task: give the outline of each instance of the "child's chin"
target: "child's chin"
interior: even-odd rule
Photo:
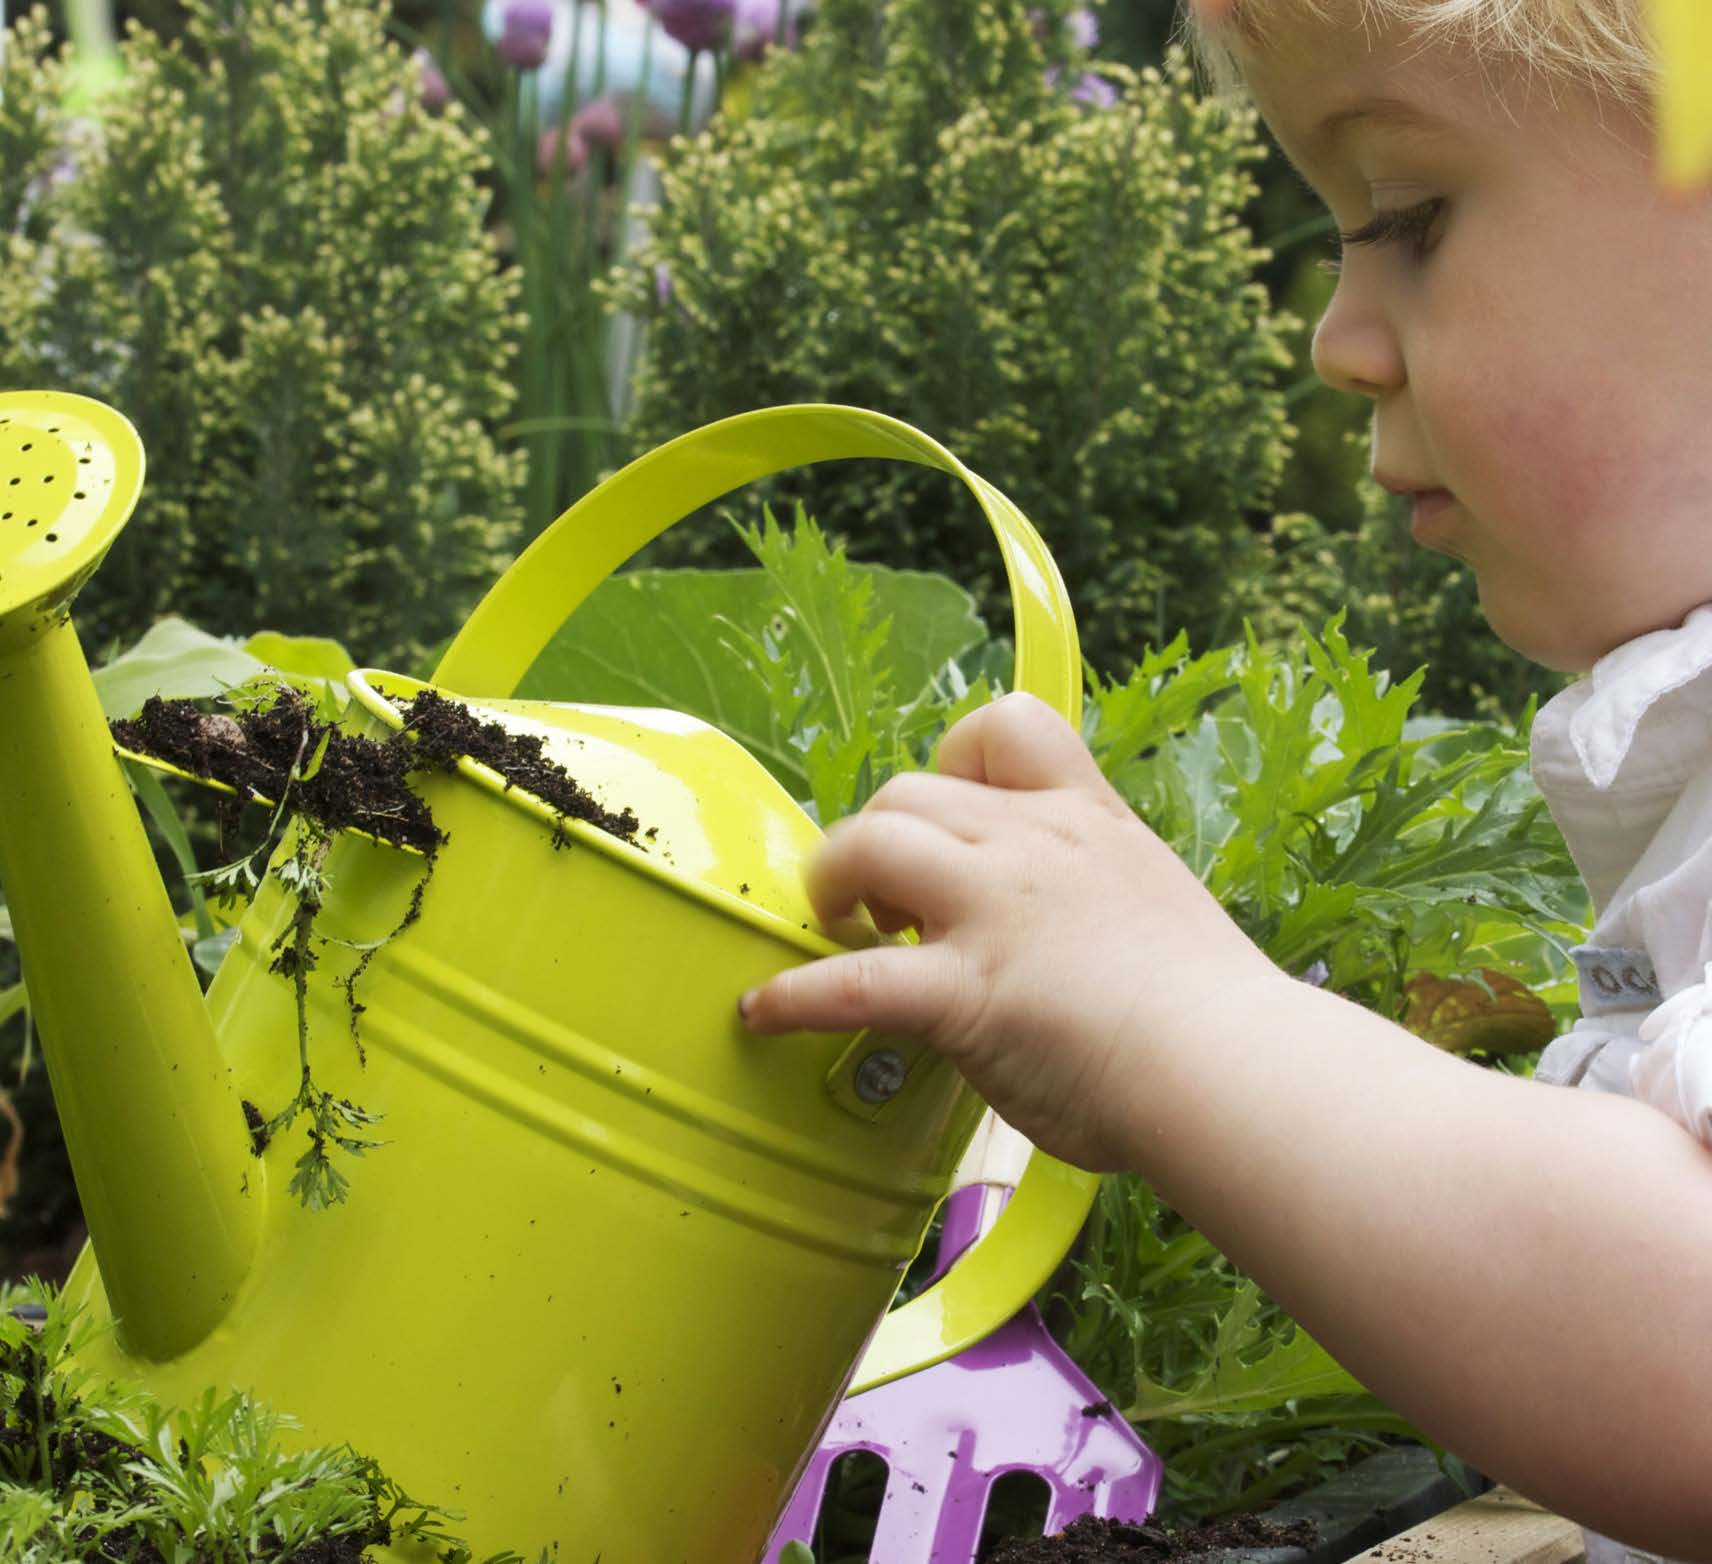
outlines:
[[[1530,613],[1500,601],[1492,601],[1483,586],[1480,595],[1480,607],[1493,634],[1510,649],[1534,664],[1551,671],[1565,674],[1586,673],[1608,648],[1596,649],[1571,632],[1576,628],[1559,622],[1543,609]]]

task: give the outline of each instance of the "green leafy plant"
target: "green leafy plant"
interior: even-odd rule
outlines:
[[[1232,588],[1263,561],[1250,518],[1262,521],[1289,447],[1276,374],[1286,362],[1286,327],[1252,277],[1260,252],[1238,218],[1253,189],[1248,167],[1261,155],[1252,120],[1197,101],[1185,62],[1138,74],[1092,61],[1118,101],[1094,107],[1071,90],[1090,64],[1060,21],[1065,6],[1001,0],[826,0],[800,53],[777,58],[756,77],[748,115],[721,115],[698,140],[676,144],[649,239],[613,279],[612,300],[647,324],[650,351],[638,370],[629,436],[638,450],[724,414],[779,401],[837,401],[881,409],[926,429],[1014,499],[1043,531],[1072,587],[1088,653],[1099,666],[1121,670],[1143,641],[1185,624],[1203,644],[1234,628]],[[855,554],[946,572],[974,587],[983,612],[994,608],[1001,578],[983,517],[939,475],[898,463],[856,468],[840,462],[777,480],[770,492],[794,496]],[[740,555],[704,534],[671,534],[658,560],[734,563]]]
[[[989,655],[986,633],[968,593],[939,575],[853,563],[800,507],[788,533],[768,510],[759,524],[734,529],[759,564],[752,570],[633,570],[606,581],[566,622],[519,687],[523,695],[674,707],[704,717],[744,744],[818,819],[830,821],[860,805],[887,774],[923,763],[931,739],[962,711],[988,697],[991,688],[977,665]]]
[[[90,645],[127,644],[169,610],[217,632],[256,626],[334,635],[372,661],[400,665],[450,632],[518,537],[521,460],[497,449],[493,432],[510,406],[516,284],[483,231],[486,153],[459,111],[432,117],[417,102],[415,65],[386,35],[381,6],[345,0],[254,6],[239,0],[194,0],[177,41],[136,28],[122,46],[125,80],[81,120],[62,108],[63,60],[53,52],[44,13],[29,12],[10,31],[0,76],[0,383],[82,392],[112,403],[139,427],[150,473],[135,519],[78,602],[80,625]]]
[[[15,1564],[65,1564],[71,1560],[152,1564],[284,1564],[295,1558],[324,1564],[359,1564],[368,1547],[415,1543],[444,1564],[469,1564],[472,1554],[449,1530],[457,1514],[411,1498],[372,1461],[347,1448],[287,1448],[292,1420],[242,1395],[207,1392],[190,1409],[169,1409],[141,1388],[100,1381],[79,1366],[76,1353],[91,1340],[95,1327],[51,1288],[35,1282],[0,1289],[0,1556]],[[494,1555],[485,1564],[520,1564],[517,1554]]]

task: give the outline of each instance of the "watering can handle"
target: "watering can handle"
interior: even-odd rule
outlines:
[[[649,452],[595,488],[541,533],[482,600],[446,651],[433,677],[434,684],[470,695],[510,695],[571,612],[617,567],[671,524],[753,480],[814,462],[865,457],[907,461],[940,469],[968,485],[994,530],[1007,570],[1015,620],[1016,685],[1048,703],[1074,725],[1080,718],[1082,675],[1073,615],[1057,568],[1043,541],[1013,503],[934,440],[902,421],[854,407],[812,404],[761,409],[707,425]],[[1099,1178],[1034,1151],[1015,1194],[991,1232],[933,1286],[884,1318],[851,1382],[852,1394],[944,1360],[985,1337],[1027,1303],[1069,1249],[1092,1202]]]

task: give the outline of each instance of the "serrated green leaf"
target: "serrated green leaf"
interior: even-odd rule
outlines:
[[[1161,651],[1145,650],[1139,664],[1122,684],[1101,684],[1098,673],[1092,671],[1087,733],[1089,745],[1106,776],[1115,779],[1141,755],[1191,726],[1211,700],[1231,689],[1236,649],[1224,648],[1190,659],[1186,634],[1181,634]]]
[[[871,698],[875,668],[892,693],[889,706],[905,724],[913,711],[929,717],[947,693],[938,680],[947,666],[983,642],[985,633],[968,593],[941,575],[850,563],[825,545],[812,523],[799,522],[794,532],[756,530],[763,567],[737,571],[633,571],[608,579],[568,619],[518,688],[523,697],[668,707],[711,721],[744,745],[799,799],[815,796],[811,772],[834,768],[841,753],[848,761],[852,788],[862,764],[850,737],[873,725],[877,709]]]
[[[1204,1372],[1187,1389],[1166,1389],[1138,1371],[1134,1399],[1122,1415],[1138,1425],[1163,1418],[1265,1411],[1291,1401],[1315,1397],[1364,1394],[1364,1387],[1300,1328],[1250,1362],[1244,1358],[1265,1338],[1257,1320],[1263,1295],[1251,1281],[1240,1284],[1219,1324],[1216,1341]]]

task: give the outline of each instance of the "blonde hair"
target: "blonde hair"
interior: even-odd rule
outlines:
[[[1185,26],[1196,53],[1218,90],[1240,94],[1241,84],[1231,45],[1232,32],[1261,49],[1288,22],[1355,23],[1370,27],[1398,26],[1426,45],[1450,46],[1468,52],[1481,66],[1518,70],[1549,83],[1576,82],[1608,93],[1640,109],[1648,107],[1656,79],[1655,59],[1647,17],[1647,0],[1234,0],[1233,15],[1222,23],[1203,23],[1192,18]]]

